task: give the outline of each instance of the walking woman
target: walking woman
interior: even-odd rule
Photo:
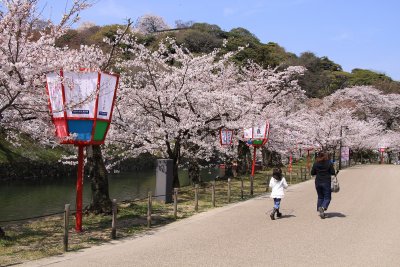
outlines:
[[[331,201],[331,175],[335,175],[335,172],[333,164],[330,160],[327,152],[323,151],[319,152],[313,165],[311,171],[311,175],[316,175],[315,181],[315,185],[318,197],[317,204],[317,210],[322,220],[326,217],[324,212],[328,209],[328,207]]]

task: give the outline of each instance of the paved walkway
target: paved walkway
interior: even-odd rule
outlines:
[[[341,191],[333,196],[333,200],[328,212],[328,218],[323,220],[318,217],[315,209],[316,197],[313,180],[289,187],[286,197],[282,202],[283,218],[273,221],[264,213],[272,208],[272,202],[266,195],[258,198],[216,209],[170,224],[142,237],[122,240],[77,252],[70,253],[24,264],[28,266],[187,266],[370,266],[400,266],[400,166],[388,165],[370,165],[343,170],[339,175]]]

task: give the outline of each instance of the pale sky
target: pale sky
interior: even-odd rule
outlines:
[[[247,29],[258,37],[262,43],[276,42],[290,52],[297,54],[307,51],[311,51],[320,57],[326,56],[343,67],[345,71],[350,71],[354,68],[362,68],[384,73],[395,80],[400,81],[400,0],[251,0],[199,0],[195,1],[187,0],[94,0],[94,6],[81,13],[82,22],[90,21],[98,25],[124,24],[129,17],[134,21],[139,17],[146,14],[153,14],[163,17],[172,28],[176,20],[200,22],[215,24],[227,31],[237,27],[242,27]],[[43,14],[46,18],[58,19],[67,2],[73,0],[40,0],[42,5],[46,4]]]

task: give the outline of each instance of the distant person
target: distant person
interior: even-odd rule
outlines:
[[[311,175],[316,175],[315,182],[315,186],[317,193],[318,198],[317,201],[317,210],[321,218],[324,219],[325,217],[325,212],[328,208],[331,201],[331,175],[335,175],[335,170],[333,164],[330,160],[327,152],[322,151],[319,152],[313,165],[311,171]]]
[[[278,218],[282,217],[282,213],[279,212],[281,200],[284,196],[284,189],[288,187],[286,180],[282,175],[282,170],[279,168],[274,168],[273,171],[272,176],[269,183],[269,186],[272,190],[269,198],[273,198],[274,202],[274,207],[270,215],[271,219],[275,221],[275,212]]]

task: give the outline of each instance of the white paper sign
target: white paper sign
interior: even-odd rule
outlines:
[[[110,119],[110,115],[115,92],[117,84],[117,77],[109,74],[101,73],[100,86],[98,104],[98,112],[97,117],[103,119],[109,120]]]
[[[244,138],[247,139],[265,139],[269,136],[267,136],[269,130],[269,126],[268,122],[265,124],[260,126],[256,126],[252,128],[244,129]]]
[[[266,135],[266,125],[262,125],[264,126],[258,126],[254,127],[253,134],[253,138],[258,139],[264,139]]]
[[[94,118],[94,114],[96,99],[96,93],[98,78],[98,73],[96,72],[80,73],[64,72],[64,83],[65,98],[67,110],[67,117],[75,118]]]
[[[342,147],[341,150],[342,148],[341,153],[341,160],[344,161],[349,161],[349,153],[350,155],[349,147]]]
[[[49,73],[46,78],[47,80],[47,85],[49,96],[52,114],[54,118],[62,117],[64,116],[63,111],[63,102],[62,95],[61,82],[60,76],[56,73]]]
[[[253,138],[253,128],[247,128],[249,129],[244,129],[244,137],[245,139],[249,139]]]
[[[221,145],[230,145],[232,142],[232,134],[233,134],[232,130],[221,130]]]

